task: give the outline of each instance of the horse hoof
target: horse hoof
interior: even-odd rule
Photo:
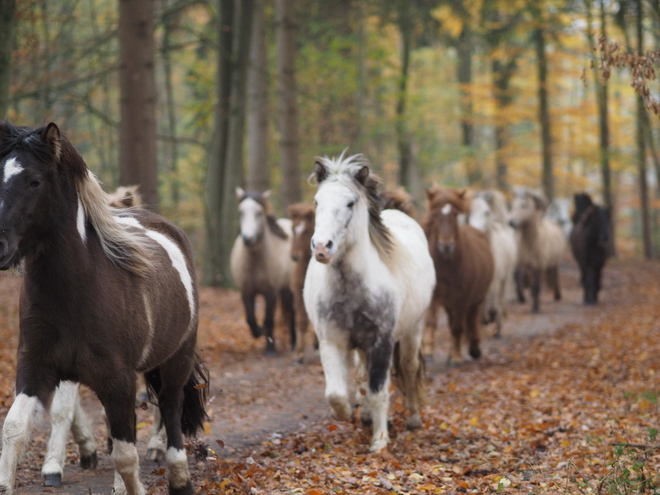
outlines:
[[[169,495],[193,495],[194,493],[193,487],[191,481],[188,481],[186,485],[184,487],[178,488],[173,488],[170,484],[168,491]]]
[[[95,469],[98,465],[98,456],[96,451],[94,453],[88,456],[81,456],[80,461],[80,467],[85,470],[90,469]]]
[[[153,461],[157,463],[162,463],[165,459],[165,453],[163,450],[154,448],[149,448],[146,453],[146,459],[149,460]]]
[[[277,356],[276,351],[274,347],[270,348],[271,347],[267,347],[265,351],[265,355],[268,357],[275,357]]]
[[[350,421],[352,414],[352,410],[346,397],[344,397],[337,395],[330,395],[327,400],[333,412],[333,417],[339,421]]]
[[[413,430],[418,429],[422,427],[422,423],[421,416],[418,414],[414,414],[407,418],[405,423],[406,429],[411,430]]]
[[[44,475],[44,485],[50,487],[57,487],[61,486],[62,482],[62,480],[61,473],[56,473],[52,474],[48,474]]]
[[[370,447],[370,451],[373,453],[378,453],[382,451],[386,448],[388,443],[389,439],[384,438],[380,438],[380,439],[373,441]]]
[[[469,353],[472,358],[474,359],[478,359],[480,358],[482,354],[479,348],[475,349],[470,349]]]

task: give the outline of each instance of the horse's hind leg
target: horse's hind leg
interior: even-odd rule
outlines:
[[[540,304],[539,300],[541,283],[541,268],[535,268],[530,271],[531,282],[532,304],[532,313],[540,313]]]
[[[82,407],[79,394],[77,394],[75,401],[75,408],[73,421],[71,425],[71,430],[75,441],[79,447],[80,459],[80,465],[82,469],[94,469],[98,466],[97,444],[94,438],[91,422]]]
[[[394,346],[390,336],[382,335],[373,348],[368,351],[368,368],[369,378],[367,398],[372,420],[372,442],[370,448],[371,452],[378,452],[385,448],[389,442],[387,419],[389,402],[389,393],[390,371]]]
[[[281,290],[280,293],[281,303],[284,320],[289,326],[290,336],[290,342],[292,350],[296,349],[297,340],[296,325],[295,309],[293,292],[287,288]]]
[[[296,336],[295,353],[297,362],[302,364],[304,362],[304,358],[306,347],[306,343],[309,326],[309,319],[304,305],[304,301],[302,295],[302,291],[295,290],[294,295],[295,325]]]
[[[398,370],[407,408],[410,414],[406,421],[406,427],[409,429],[416,429],[422,427],[421,410],[424,392],[424,364],[421,358],[420,344],[421,328],[413,335],[408,335],[401,339],[398,345],[399,349],[395,355]]]
[[[67,437],[72,425],[75,413],[76,398],[78,397],[78,383],[67,381],[62,381],[57,387],[54,394],[50,409],[51,433],[48,443],[46,457],[41,471],[45,486],[60,486],[62,481],[63,469],[65,462]]]
[[[526,299],[524,294],[525,280],[525,271],[523,267],[519,266],[515,268],[514,275],[514,279],[517,299],[519,303],[525,303]]]
[[[547,269],[547,275],[549,283],[553,290],[554,296],[555,301],[561,300],[561,292],[560,287],[558,266],[554,266]]]
[[[451,364],[458,364],[463,362],[463,359],[461,351],[461,341],[463,332],[463,328],[465,324],[465,316],[461,314],[458,314],[456,310],[451,310],[447,309],[448,323],[450,328],[451,340],[448,362]]]
[[[440,305],[438,301],[432,301],[426,315],[424,332],[422,342],[422,351],[425,358],[432,359],[435,351],[435,334],[437,329],[438,319],[438,312]]]
[[[242,297],[246,318],[248,325],[254,338],[258,338],[263,334],[263,330],[258,324],[256,319],[255,310],[256,294],[253,292],[243,292]]]
[[[477,359],[481,356],[480,344],[478,328],[478,318],[482,305],[477,303],[469,308],[466,317],[466,335],[468,342],[468,347],[469,353],[472,358]]]
[[[366,365],[366,356],[364,352],[358,349],[355,353],[356,375],[356,384],[355,399],[358,406],[360,419],[363,425],[371,425],[372,421],[371,414],[367,400],[368,382],[368,375]]]
[[[161,462],[165,459],[166,451],[166,433],[164,425],[163,426],[159,407],[153,407],[153,420],[151,433],[151,437],[148,443],[147,449],[146,458],[157,462]]]

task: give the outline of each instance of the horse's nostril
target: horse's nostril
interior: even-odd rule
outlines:
[[[327,248],[330,249],[331,249],[333,245],[333,241],[331,240],[329,240],[326,245]]]

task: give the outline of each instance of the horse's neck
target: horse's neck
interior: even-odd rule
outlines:
[[[542,218],[535,218],[527,222],[522,223],[519,228],[521,236],[526,243],[527,244],[534,244],[538,241],[540,223],[543,221]]]

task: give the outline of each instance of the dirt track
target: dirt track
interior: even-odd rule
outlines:
[[[257,448],[267,441],[277,445],[281,436],[306,429],[329,419],[329,411],[323,399],[324,384],[321,366],[318,360],[306,365],[293,365],[291,353],[281,352],[278,358],[263,357],[262,342],[253,342],[243,321],[238,296],[234,292],[205,289],[202,295],[200,337],[200,347],[212,375],[211,400],[209,411],[211,416],[210,431],[201,439],[223,459],[245,459]],[[553,302],[548,292],[542,295],[542,315],[529,315],[529,305],[512,304],[501,340],[485,338],[482,366],[505,364],[506,350],[520,340],[542,338],[567,325],[597,318],[602,309],[582,307],[576,269],[567,264],[562,270],[563,301]],[[113,480],[110,456],[102,448],[99,453],[99,467],[94,471],[81,471],[77,465],[76,449],[71,442],[69,453],[69,466],[65,469],[64,484],[61,488],[47,490],[41,485],[40,469],[49,428],[45,425],[37,430],[24,459],[19,466],[17,493],[36,493],[46,491],[63,494],[111,493]],[[618,263],[608,270],[605,277],[602,306],[610,308],[617,305],[609,289],[622,287],[629,282],[625,266]],[[165,493],[163,468],[151,462],[142,461],[143,478],[152,493]],[[84,406],[94,419],[99,445],[106,445],[100,405],[91,392],[84,391]],[[0,297],[6,308],[8,326],[16,329],[15,303],[7,299],[17,296],[18,279],[5,279],[5,288]],[[143,460],[150,427],[150,415],[143,411],[138,411],[138,449]],[[429,367],[429,374],[436,377],[446,372],[446,343],[449,335],[445,332],[438,340],[444,344]],[[195,476],[204,476],[203,461],[193,470]],[[283,347],[284,339],[279,335],[279,349]],[[17,343],[15,339],[8,342],[9,349]]]

